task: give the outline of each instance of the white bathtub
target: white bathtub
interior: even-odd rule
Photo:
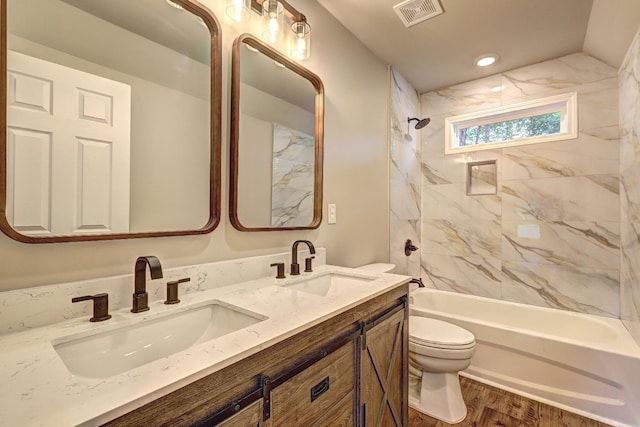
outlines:
[[[411,292],[411,314],[436,318],[458,325],[472,332],[476,338],[476,351],[468,368],[461,375],[616,426],[640,427],[640,348],[619,320],[448,292],[422,288]]]

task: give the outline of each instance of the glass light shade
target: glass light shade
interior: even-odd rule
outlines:
[[[263,10],[263,28],[262,37],[268,44],[277,44],[282,38],[283,16],[283,6],[278,0],[265,0],[262,4]]]
[[[292,58],[300,61],[308,59],[310,57],[311,39],[311,29],[309,24],[303,20],[298,22],[294,22],[291,27],[293,32],[290,51],[290,55]]]
[[[250,0],[225,0],[226,5],[225,10],[227,16],[233,20],[239,22],[243,21],[247,21],[250,17],[251,13],[250,4]]]

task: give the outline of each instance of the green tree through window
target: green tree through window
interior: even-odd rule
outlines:
[[[467,146],[527,138],[532,137],[559,133],[561,129],[561,112],[550,113],[482,125],[459,129],[459,146]]]

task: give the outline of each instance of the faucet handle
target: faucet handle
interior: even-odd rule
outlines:
[[[108,293],[100,293],[95,295],[90,295],[72,298],[72,303],[91,300],[93,301],[93,317],[89,318],[91,322],[97,322],[107,320],[111,318],[112,316],[108,314]]]
[[[191,278],[187,277],[187,278],[180,279],[175,281],[171,281],[167,282],[166,286],[167,294],[167,298],[164,304],[176,304],[180,302],[180,299],[178,299],[178,285],[181,283],[189,282]]]
[[[277,267],[277,273],[276,277],[277,279],[281,279],[286,278],[285,271],[285,267],[284,263],[273,263],[269,265],[272,267]]]
[[[305,268],[304,272],[313,272],[312,265],[313,259],[315,258],[314,256],[310,256],[310,257],[305,258]]]

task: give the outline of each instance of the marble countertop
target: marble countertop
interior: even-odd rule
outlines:
[[[90,323],[87,316],[0,337],[0,425],[13,426],[50,426],[99,425],[256,353],[299,332],[408,282],[410,277],[388,274],[377,274],[360,270],[326,265],[321,265],[314,272],[284,279],[264,278],[179,296],[182,303],[168,306],[159,301],[150,303],[150,310],[143,313],[132,313],[126,307],[111,312],[112,319],[104,322]],[[266,320],[106,379],[93,379],[72,375],[51,344],[71,335],[90,334],[116,328],[122,321],[131,324],[182,311],[211,299],[265,316]],[[330,292],[325,296],[315,295],[281,286],[330,272],[353,274],[375,279],[337,294]]]

